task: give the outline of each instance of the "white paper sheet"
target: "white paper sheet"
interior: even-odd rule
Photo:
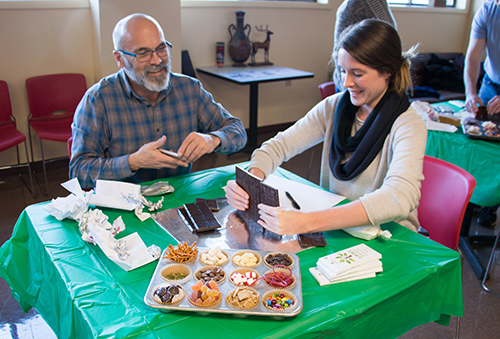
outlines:
[[[314,187],[300,183],[272,174],[263,182],[279,190],[279,196],[280,206],[293,209],[292,204],[285,194],[287,190],[302,209],[299,211],[308,212],[323,210],[334,206],[346,198],[345,197]]]
[[[125,195],[132,194],[138,197],[140,196],[140,185],[118,181],[98,180],[96,182],[95,194],[91,198],[89,204],[101,207],[129,210],[130,211],[134,209],[138,204],[134,202],[130,202],[123,196]]]

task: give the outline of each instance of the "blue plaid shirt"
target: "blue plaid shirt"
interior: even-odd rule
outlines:
[[[122,68],[120,71],[103,79],[88,90],[76,109],[72,128],[73,142],[69,174],[70,178],[77,177],[82,187],[87,188],[95,186],[96,179],[120,180],[138,183],[151,180],[189,173],[191,166],[172,169],[140,169],[135,172],[131,171],[128,162],[128,156],[147,143],[157,140],[165,134],[167,138],[164,148],[176,151],[187,136],[193,131],[212,134],[220,138],[221,143],[216,152],[226,154],[238,151],[245,146],[247,139],[246,133],[241,120],[233,116],[218,103],[214,102],[212,95],[206,91],[198,80],[179,74],[171,73],[169,89],[161,91],[155,107],[146,99],[134,93],[125,72]]]

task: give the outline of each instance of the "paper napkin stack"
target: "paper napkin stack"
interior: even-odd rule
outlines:
[[[368,278],[375,277],[377,273],[383,271],[382,263],[380,259],[382,258],[381,254],[364,244],[360,244],[341,251],[319,258],[317,262],[317,266],[309,269],[311,273],[321,286],[329,284],[337,283]]]

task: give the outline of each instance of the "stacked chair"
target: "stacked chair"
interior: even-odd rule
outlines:
[[[17,150],[17,156],[18,164],[16,165],[9,166],[9,168],[19,168],[19,175],[24,184],[28,187],[28,188],[35,199],[35,193],[33,184],[31,167],[25,135],[17,130],[16,125],[16,121],[12,113],[12,109],[9,91],[7,83],[4,81],[0,80],[0,153],[15,146]],[[18,144],[24,143],[26,154],[27,164],[21,164]],[[25,181],[21,175],[20,167],[27,167],[30,180],[30,185]]]
[[[45,192],[42,188],[43,195],[47,195],[49,190],[48,185],[46,169],[46,163],[42,140],[65,142],[71,137],[71,125],[75,110],[87,89],[86,80],[84,74],[70,73],[65,73],[61,74],[57,74],[43,75],[26,79],[26,85],[30,114],[28,119],[29,137],[31,141],[31,155],[33,160],[33,141],[31,137],[31,128],[35,131],[39,138],[45,182]]]

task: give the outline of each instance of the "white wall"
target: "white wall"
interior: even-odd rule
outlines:
[[[187,48],[195,67],[215,65],[215,41],[226,41],[226,62],[230,64],[227,48],[229,39],[228,26],[235,21],[235,10],[246,10],[245,22],[252,25],[251,40],[262,41],[266,38],[263,33],[257,34],[254,25],[267,25],[275,33],[271,37],[270,61],[278,65],[301,69],[315,73],[315,78],[260,84],[259,89],[259,126],[295,121],[304,115],[320,98],[317,85],[328,80],[328,64],[333,44],[333,34],[336,9],[342,0],[335,0],[323,9],[258,7],[254,5],[217,7],[181,7],[180,0],[90,0],[91,8],[49,9],[0,9],[0,43],[2,47],[0,73],[0,78],[8,83],[15,116],[20,130],[28,136],[27,119],[29,113],[24,82],[26,78],[42,74],[66,72],[79,72],[86,75],[88,87],[105,75],[117,70],[111,52],[111,31],[118,19],[130,13],[138,11],[153,15],[163,27],[167,38],[174,44],[173,55],[173,71],[180,71],[180,51]],[[464,12],[422,11],[418,12],[401,9],[392,9],[405,47],[420,43],[421,52],[440,52],[461,51],[465,53],[470,23],[470,13]],[[248,128],[249,88],[199,74],[199,78],[207,89],[232,113],[241,118]],[[66,144],[45,141],[47,159],[67,155]],[[13,149],[0,153],[0,166],[16,163],[16,151]],[[40,160],[39,143],[34,137],[35,160]]]

